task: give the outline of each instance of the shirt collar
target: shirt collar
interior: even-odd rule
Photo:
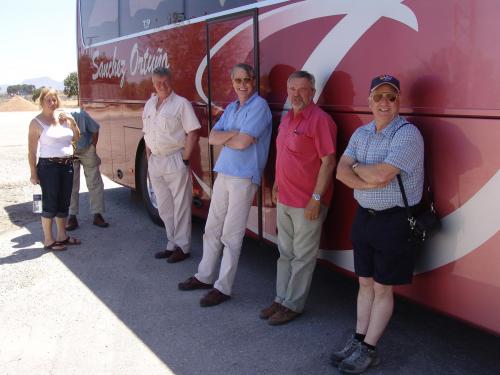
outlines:
[[[243,107],[247,105],[252,102],[255,98],[256,96],[257,98],[258,94],[257,92],[254,92],[250,98],[243,103]],[[236,103],[239,107],[240,105],[240,101],[238,100],[236,100]]]
[[[398,114],[381,132],[381,134],[385,137],[387,137],[392,138],[393,134],[396,130],[398,125],[401,121],[401,118]],[[369,129],[371,133],[376,134],[376,125],[374,119],[369,125]]]
[[[303,118],[304,120],[308,120],[312,113],[312,112],[316,106],[316,104],[311,101],[304,109],[297,114],[297,118],[299,119]],[[294,108],[290,109],[287,115],[291,121],[292,120],[295,119],[293,109]]]

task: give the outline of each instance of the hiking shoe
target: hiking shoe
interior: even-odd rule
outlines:
[[[371,367],[377,366],[380,362],[376,349],[369,349],[366,345],[360,344],[352,354],[341,362],[338,367],[341,372],[352,374],[358,374],[363,372]]]
[[[351,355],[357,348],[361,343],[360,341],[356,340],[354,334],[347,341],[342,349],[335,351],[331,354],[330,358],[332,365],[337,366],[342,361]]]
[[[67,222],[65,227],[66,231],[71,231],[77,229],[79,225],[77,219],[75,215],[69,215]]]
[[[264,309],[262,309],[259,315],[259,318],[264,320],[268,319],[273,315],[279,310],[283,307],[280,303],[274,302],[270,305],[270,306]]]

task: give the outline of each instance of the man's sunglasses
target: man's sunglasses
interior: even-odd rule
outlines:
[[[244,78],[234,78],[233,80],[236,84],[240,84],[244,83],[246,84],[250,83],[253,79],[254,78],[246,77]]]
[[[373,101],[377,103],[381,101],[382,99],[386,99],[391,102],[395,102],[398,96],[398,94],[392,93],[385,93],[383,94],[373,94],[371,97]]]

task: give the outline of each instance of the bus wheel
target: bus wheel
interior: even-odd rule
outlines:
[[[147,160],[146,151],[144,150],[141,159],[139,174],[140,184],[140,190],[143,202],[148,213],[153,222],[158,225],[163,226],[163,222],[160,217],[157,206],[156,199],[150,180],[148,177],[148,164]]]

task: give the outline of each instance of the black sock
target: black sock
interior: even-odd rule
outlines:
[[[366,335],[357,333],[355,333],[354,337],[357,341],[362,342],[363,342],[364,339]]]
[[[375,350],[376,348],[375,346],[368,344],[367,343],[363,341],[362,344],[363,345],[372,350]]]

